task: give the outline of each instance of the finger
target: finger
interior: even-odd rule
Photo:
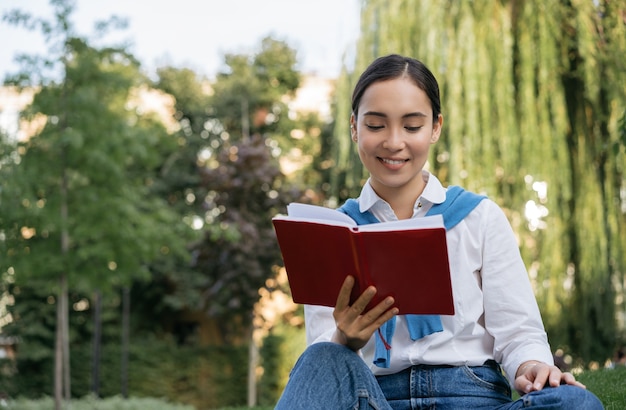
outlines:
[[[549,375],[549,379],[548,382],[550,386],[555,387],[560,386],[561,382],[565,378],[565,374],[560,371],[561,370],[556,367],[552,367]]]
[[[562,383],[565,384],[572,385],[586,389],[586,386],[582,383],[576,380],[575,376],[568,372],[562,374]]]
[[[516,378],[514,382],[515,389],[519,392],[524,394],[528,393],[532,390],[533,386],[532,381],[527,378],[526,375],[521,375]]]
[[[394,307],[394,308],[389,309],[382,314],[375,318],[364,330],[368,333],[374,333],[377,329],[394,316],[399,313],[399,309]]]
[[[349,305],[351,292],[355,281],[353,276],[348,275],[345,279],[340,290],[336,303],[335,308],[340,311],[344,309]]]
[[[542,366],[538,365],[533,367],[532,371],[536,374],[533,383],[533,390],[541,390],[546,384],[550,375],[551,370],[549,366]]]
[[[367,312],[364,315],[366,320],[368,324],[371,323],[378,324],[377,328],[393,316],[395,310],[395,315],[400,311],[397,309],[390,309],[393,305],[395,301],[393,297],[388,296]]]
[[[376,288],[373,286],[369,286],[354,302],[351,307],[356,315],[361,315],[366,308],[370,301],[372,300],[376,293]]]

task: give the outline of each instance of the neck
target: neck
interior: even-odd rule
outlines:
[[[407,200],[403,200],[395,198],[391,201],[387,201],[393,210],[397,218],[401,220],[404,219],[409,219],[413,216],[414,208],[415,201],[417,200],[417,196]]]
[[[426,184],[421,178],[417,178],[414,184],[408,185],[401,187],[378,187],[372,184],[372,187],[377,194],[379,196],[389,204],[398,219],[410,219],[413,215],[415,203],[422,193]]]

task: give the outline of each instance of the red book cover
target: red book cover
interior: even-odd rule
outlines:
[[[454,310],[445,230],[441,216],[436,216],[358,226],[346,215],[328,208],[302,204],[291,204],[288,208],[288,216],[279,215],[272,219],[288,277],[293,300],[297,303],[334,307],[341,286],[347,274],[354,276],[356,282],[352,294],[352,302],[371,284],[379,290],[367,309],[369,309],[389,295],[393,296],[401,314],[454,314]]]

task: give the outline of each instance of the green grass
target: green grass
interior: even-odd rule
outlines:
[[[626,367],[623,366],[615,369],[605,369],[594,371],[587,371],[577,376],[577,379],[588,387],[586,388],[598,396],[604,405],[606,410],[621,410],[626,409]]]

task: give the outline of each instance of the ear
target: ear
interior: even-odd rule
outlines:
[[[357,142],[358,141],[356,125],[356,120],[354,114],[351,114],[350,121],[350,127],[351,139],[355,142]]]
[[[441,134],[443,123],[443,115],[439,113],[437,120],[433,123],[433,127],[431,139],[431,144],[432,144],[436,143],[439,139]]]

